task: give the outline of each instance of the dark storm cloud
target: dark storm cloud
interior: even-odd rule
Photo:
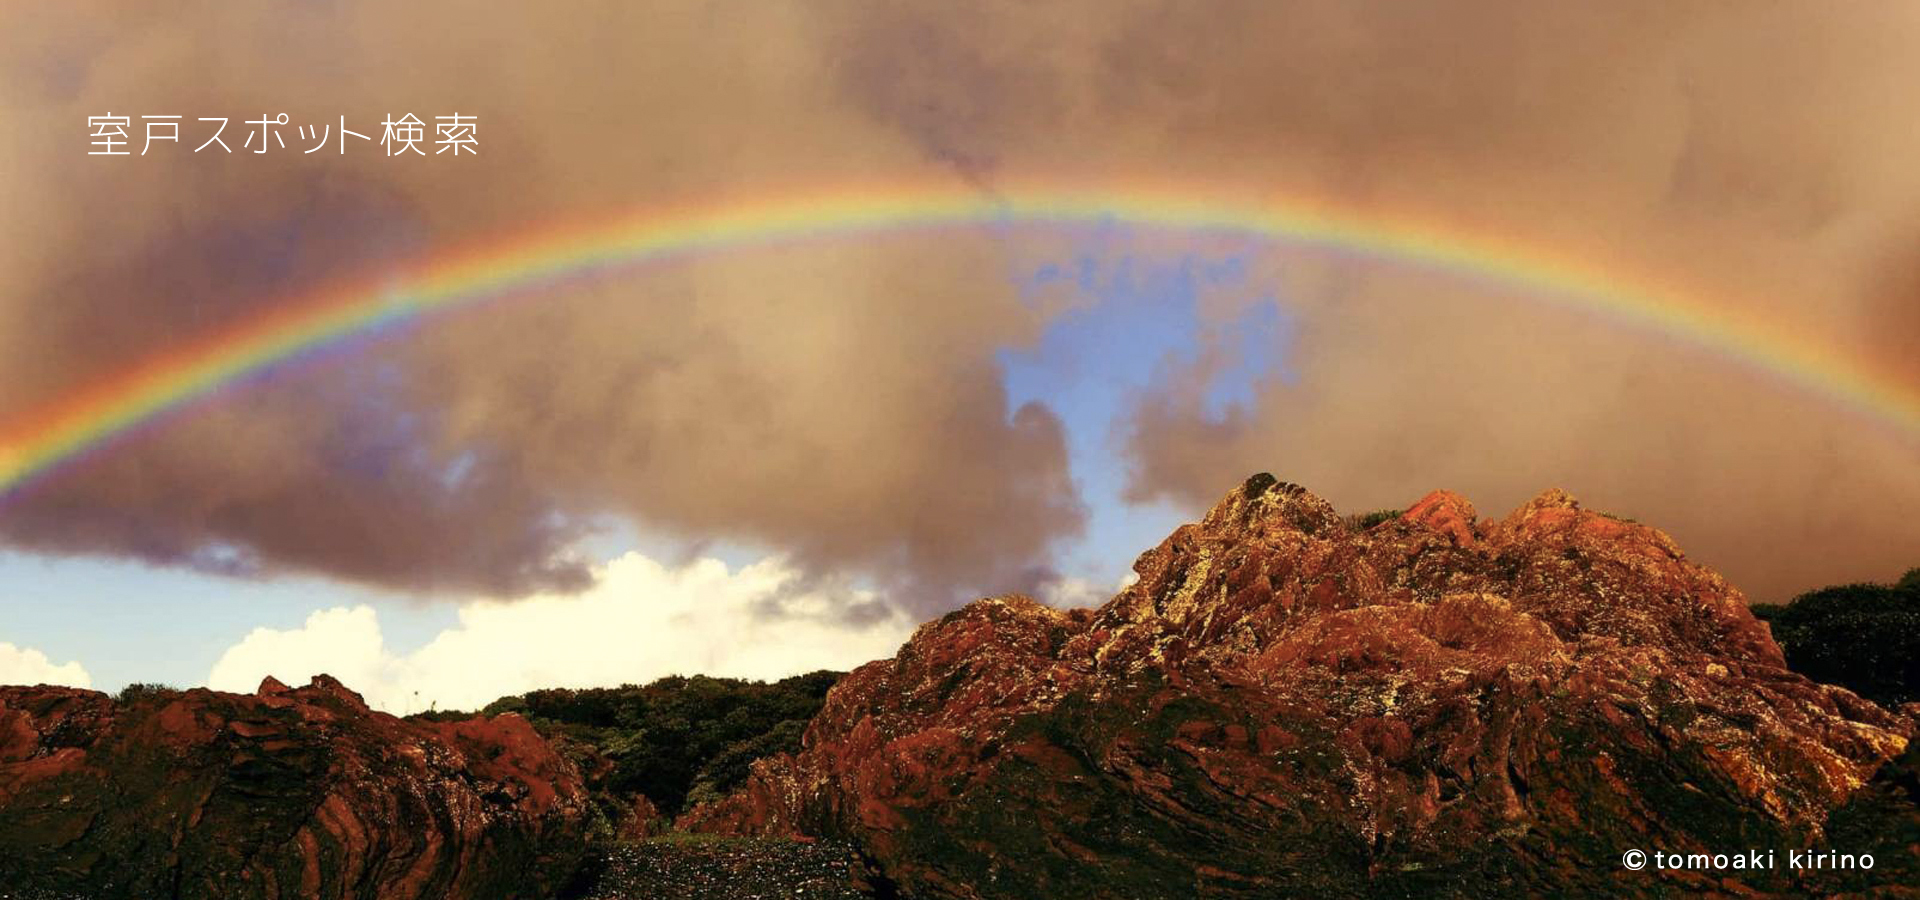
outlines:
[[[1011,3],[952,4],[930,16],[927,8],[870,4],[843,7],[852,13],[825,46],[847,98],[855,108],[892,127],[931,156],[977,184],[988,186],[1000,163],[1003,149],[1059,130],[1068,111],[1056,26]]]
[[[1866,328],[1875,358],[1886,369],[1910,384],[1920,383],[1920,216],[1906,227],[1911,233],[1907,240],[1893,245],[1883,268],[1863,289],[1866,299]]]
[[[1272,469],[1311,487],[1348,511],[1405,507],[1438,486],[1466,494],[1485,515],[1501,515],[1549,485],[1566,488],[1591,506],[1662,527],[1695,557],[1722,570],[1758,600],[1780,600],[1813,585],[1898,575],[1920,549],[1920,530],[1905,511],[1920,494],[1920,441],[1765,374],[1670,341],[1627,330],[1601,331],[1579,314],[1524,306],[1419,272],[1360,277],[1337,309],[1319,311],[1288,357],[1300,375],[1297,385],[1269,383],[1251,406],[1209,416],[1202,401],[1217,366],[1176,367],[1137,404],[1128,437],[1135,499],[1201,503],[1214,499],[1218,471]]]
[[[1843,16],[1821,5],[1459,3],[1254,2],[1101,4],[1090,31],[1056,30],[1043,83],[1057,97],[1046,127],[1024,127],[1022,108],[1007,103],[970,153],[1052,172],[1202,182],[1231,197],[1300,193],[1392,218],[1406,215],[1541,246],[1689,298],[1704,312],[1830,348],[1920,389],[1920,285],[1913,238],[1920,179],[1908,161],[1920,155],[1920,64],[1904,49],[1920,31],[1920,13],[1882,6]],[[1817,583],[1894,576],[1920,557],[1920,523],[1898,512],[1920,502],[1920,445],[1871,417],[1841,410],[1819,391],[1824,371],[1795,384],[1685,342],[1539,306],[1535,297],[1389,264],[1275,252],[1267,271],[1303,325],[1286,351],[1297,382],[1268,381],[1246,407],[1208,412],[1207,393],[1223,363],[1216,354],[1171,361],[1126,425],[1135,499],[1207,504],[1239,473],[1274,468],[1354,508],[1403,505],[1435,486],[1465,490],[1494,513],[1550,485],[1564,485],[1598,504],[1663,525],[1757,596],[1774,599]],[[1059,8],[914,5],[950,39],[1001,47],[1035,33]],[[914,134],[914,111],[937,96],[914,76],[873,84],[892,98],[864,110]],[[1215,311],[1225,330],[1240,308],[1230,302]],[[946,50],[945,55],[989,59],[989,50]],[[930,156],[947,158],[938,141],[922,138]]]
[[[963,285],[1000,266],[993,238],[957,234],[929,247],[891,246],[599,274],[491,305],[486,313],[421,319],[291,363],[101,451],[11,502],[0,521],[7,542],[39,552],[108,554],[246,575],[304,570],[411,590],[510,594],[583,585],[587,571],[571,545],[609,519],[789,553],[816,574],[866,574],[907,604],[949,604],[959,591],[1020,589],[1045,576],[1049,544],[1078,530],[1085,515],[1067,473],[1060,422],[1044,407],[1008,408],[992,352],[1037,328],[1037,315],[1008,296],[974,297]],[[837,70],[803,11],[721,4],[575,6],[561,17],[514,5],[348,3],[296,8],[189,6],[163,13],[107,5],[7,10],[8,78],[4,146],[8,267],[0,320],[0,419],[19,414],[142,356],[340,278],[359,276],[469,238],[694,197],[742,198],[858,179],[877,169],[950,179],[887,129],[841,109]],[[196,154],[203,115],[232,117],[225,140],[240,151],[245,119],[283,110],[297,123],[334,122],[376,137],[385,114],[479,114],[480,156],[388,160],[372,142],[320,153]],[[105,112],[186,115],[182,145],[123,160],[86,157],[85,120]]]
[[[1920,381],[1914,246],[1920,246],[1917,12],[1895,4],[1836,11],[1824,5],[1257,2],[879,3],[387,3],[10,4],[0,15],[0,422],[154,350],[309,288],[472,238],[653,204],[760,197],[818,185],[961,181],[989,193],[1036,180],[1194,182],[1231,199],[1300,194],[1512,236],[1701,296],[1722,315],[1758,318]],[[580,583],[575,539],[608,518],[794,553],[817,578],[863,573],[924,606],[1046,579],[1051,545],[1083,524],[1058,419],[1044,407],[1008,408],[994,353],[1033,341],[1051,313],[1014,297],[1004,238],[983,232],[731,256],[576,280],[472,314],[440,317],[302,362],[102,451],[0,512],[0,533],[17,546],[249,572],[309,571],[413,589],[511,593]],[[1455,279],[1277,250],[1266,264],[1293,319],[1289,383],[1271,382],[1224,419],[1204,401],[1213,352],[1169,364],[1128,425],[1137,497],[1204,503],[1251,470],[1278,468],[1350,505],[1396,505],[1435,485],[1466,489],[1491,510],[1554,483],[1672,530],[1757,593],[1892,573],[1920,551],[1916,527],[1888,513],[1920,502],[1914,447],[1793,388],[1676,345]],[[84,119],[106,112],[231,117],[229,143],[260,113],[286,111],[296,123],[338,122],[375,137],[385,114],[480,114],[480,157],[387,160],[371,142],[339,153],[194,155],[199,129],[144,159],[87,158]],[[1244,310],[1222,301],[1210,312],[1230,325]]]

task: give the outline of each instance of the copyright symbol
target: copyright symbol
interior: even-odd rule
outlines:
[[[1643,869],[1646,864],[1646,854],[1638,849],[1630,849],[1623,854],[1622,863],[1626,869],[1637,871]]]

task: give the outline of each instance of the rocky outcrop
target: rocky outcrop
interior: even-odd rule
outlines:
[[[908,896],[927,898],[1541,896],[1800,895],[1827,883],[1784,869],[1787,848],[1824,847],[1828,819],[1907,746],[1913,720],[1786,670],[1779,649],[1733,587],[1687,559],[1661,531],[1585,510],[1560,491],[1545,494],[1503,519],[1484,522],[1462,497],[1436,492],[1396,519],[1357,531],[1306,490],[1259,475],[1135,562],[1139,581],[1099,609],[1064,612],[1018,597],[983,600],[922,627],[895,658],[862,666],[834,688],[797,754],[760,761],[743,790],[683,816],[682,826],[725,832],[850,839]],[[1620,864],[1625,851],[1727,852],[1778,847],[1782,865],[1770,871],[1630,871]]]
[[[1858,896],[1920,898],[1920,742],[1911,742],[1902,756],[1880,767],[1871,781],[1831,815],[1826,824],[1826,847],[1846,852],[1873,856],[1875,863],[1871,869],[1832,866],[1808,873],[1804,881],[1816,896]],[[1920,714],[1920,704],[1906,704],[1909,714]]]
[[[614,835],[619,839],[625,841],[641,841],[663,832],[670,823],[670,819],[664,817],[650,799],[642,794],[633,794],[631,804],[619,821]]]
[[[546,898],[572,871],[585,846],[585,797],[578,773],[517,716],[434,723],[401,719],[369,710],[360,697],[325,675],[296,690],[269,679],[254,696],[198,690],[157,694],[124,704],[97,692],[57,688],[0,688],[0,883],[18,892],[95,900],[180,898],[447,900],[451,898]]]

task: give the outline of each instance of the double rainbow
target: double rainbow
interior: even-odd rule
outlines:
[[[1297,197],[1239,204],[1197,198],[1193,192],[1129,189],[1083,192],[1024,189],[993,197],[960,186],[825,193],[720,205],[663,208],[581,227],[541,229],[436,255],[402,271],[326,287],[143,360],[0,425],[0,497],[117,435],[277,362],[404,318],[457,308],[481,298],[531,289],[548,280],[594,270],[791,240],[815,240],[977,224],[1083,225],[1116,222],[1160,229],[1241,235],[1391,259],[1503,282],[1543,302],[1564,305],[1677,338],[1771,373],[1913,435],[1920,435],[1920,392],[1843,354],[1791,334],[1736,317],[1701,298],[1598,268],[1501,235],[1474,233],[1413,217],[1361,214]]]

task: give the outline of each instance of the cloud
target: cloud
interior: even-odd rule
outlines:
[[[1920,114],[1910,90],[1920,65],[1898,47],[1920,32],[1915,9],[1886,7],[1859,19],[1783,5],[1762,12],[1658,3],[1591,7],[1478,0],[1414,9],[1392,4],[1143,1],[1101,4],[1099,17],[1029,4],[904,4],[886,26],[900,36],[933,29],[958,46],[894,55],[902,67],[867,85],[863,112],[916,139],[930,160],[994,160],[994,175],[1014,184],[1023,172],[1071,172],[1080,180],[1200,182],[1232,196],[1297,196],[1438,231],[1493,236],[1495,244],[1578,261],[1622,295],[1655,284],[1708,318],[1762,327],[1879,371],[1900,390],[1920,394],[1920,312],[1914,262],[1920,133],[1886,126]],[[1664,528],[1759,599],[1781,599],[1818,584],[1895,576],[1920,555],[1920,523],[1900,513],[1920,501],[1920,442],[1817,393],[1831,373],[1805,371],[1798,386],[1672,337],[1557,308],[1556,296],[1374,259],[1340,258],[1277,246],[1258,264],[1298,331],[1278,336],[1293,378],[1262,380],[1237,408],[1219,408],[1232,365],[1247,363],[1242,301],[1220,297],[1200,357],[1173,353],[1124,417],[1131,497],[1198,511],[1244,473],[1272,469],[1356,509],[1404,505],[1433,487],[1456,487],[1495,511],[1552,484]],[[984,122],[957,153],[955,137],[925,124],[924,109],[958,109]],[[1005,83],[1033,84],[1037,101],[968,107],[954,93],[989,99]],[[959,78],[936,79],[937,59],[967,59]],[[1049,36],[1040,60],[1017,52],[1037,34]]]
[[[1129,571],[1114,584],[1103,585],[1081,577],[1064,577],[1045,583],[1036,598],[1047,605],[1060,609],[1091,608],[1105,604],[1126,588],[1138,581],[1137,573]]]
[[[1920,132],[1911,129],[1920,7],[1885,3],[1841,17],[1818,5],[1551,4],[1473,0],[1428,7],[1293,0],[1007,2],[574,3],[563,14],[510,2],[153,7],[128,1],[0,11],[0,343],[0,424],[66,396],[119,367],[336,279],[366,277],[472,239],[553,230],[612,212],[928,182],[971,185],[987,196],[1023,183],[1181,184],[1229,198],[1296,197],[1546,248],[1610,274],[1699,296],[1712,316],[1760,321],[1918,386],[1913,249],[1920,237]],[[0,542],[39,553],[111,555],[248,576],[314,573],[424,594],[504,597],[580,590],[592,579],[580,543],[608,521],[785,552],[808,580],[861,577],[891,604],[925,614],[978,594],[1040,588],[1087,521],[1057,409],[1008,403],[999,353],[1032,345],[1059,309],[1025,305],[1012,284],[1026,236],[988,230],[752,251],[569,279],[459,315],[423,320],[276,370],[105,449],[8,505]],[[1468,488],[1493,505],[1557,482],[1674,528],[1760,593],[1861,576],[1914,549],[1912,526],[1884,512],[1911,504],[1914,449],[1724,362],[1592,319],[1566,321],[1493,287],[1279,249],[1267,264],[1283,282],[1293,383],[1231,394],[1232,412],[1171,364],[1130,416],[1136,495],[1199,506],[1252,470],[1290,467],[1325,491],[1385,505],[1440,483]],[[122,160],[86,156],[85,117],[110,112],[232,117],[230,136],[267,110],[371,133],[389,112],[478,114],[480,156],[388,159],[372,144],[342,153],[193,154],[186,145]]]
[[[27,685],[48,684],[84,688],[92,688],[91,677],[82,665],[75,660],[57,666],[41,651],[31,648],[22,648],[6,642],[0,642],[0,685]]]
[[[315,573],[424,594],[508,596],[586,586],[577,542],[608,522],[779,548],[815,577],[861,574],[899,604],[930,611],[977,593],[1030,587],[1046,572],[1050,548],[1083,527],[1057,416],[1043,406],[1008,407],[994,352],[1032,336],[1042,317],[997,286],[1003,248],[986,231],[787,252],[762,252],[569,279],[463,314],[406,325],[253,378],[200,409],[153,425],[9,502],[0,541],[41,553],[114,555],[245,576]],[[677,204],[755,199],[820,184],[958,178],[846,104],[825,29],[810,13],[764,6],[741,18],[704,4],[648,9],[600,1],[555,17],[507,3],[405,7],[365,0],[240,13],[208,7],[159,22],[123,4],[77,5],[5,27],[0,113],[41,135],[0,134],[0,183],[9,211],[0,228],[0,420],[7,423],[146,356],[330,282],[372,275],[482,235],[548,232],[552,223]],[[334,153],[196,154],[202,116],[227,116],[234,145],[263,108],[368,134],[390,112],[478,114],[479,156],[388,159],[374,143]],[[182,143],[133,158],[90,158],[70,133],[106,111],[187,116]]]
[[[1220,471],[1272,471],[1315,490],[1349,511],[1404,507],[1434,488],[1457,489],[1487,514],[1499,514],[1549,486],[1566,488],[1590,505],[1668,530],[1693,557],[1721,571],[1757,601],[1779,602],[1815,586],[1897,576],[1920,557],[1920,525],[1904,512],[1920,501],[1920,441],[1760,371],[1733,365],[1681,342],[1657,342],[1629,329],[1599,328],[1581,315],[1496,297],[1413,273],[1376,273],[1350,281],[1338,307],[1318,310],[1288,361],[1300,373],[1296,383],[1265,382],[1250,405],[1210,414],[1204,402],[1214,371],[1201,363],[1170,362],[1167,377],[1135,398],[1127,431],[1131,497],[1195,506],[1217,497]]]
[[[847,669],[894,653],[914,624],[900,613],[881,611],[859,626],[849,624],[841,611],[871,597],[837,597],[830,588],[802,588],[799,570],[772,558],[736,569],[710,557],[671,567],[632,552],[601,566],[595,587],[575,595],[539,595],[515,602],[483,601],[461,606],[458,623],[415,650],[400,652],[386,645],[375,608],[363,605],[315,611],[299,629],[256,629],[225,652],[206,678],[210,688],[251,693],[268,674],[290,684],[302,684],[314,674],[329,673],[364,695],[372,705],[401,715],[429,708],[474,710],[497,698],[541,688],[610,686],[646,682],[672,674],[771,679],[818,669]]]

